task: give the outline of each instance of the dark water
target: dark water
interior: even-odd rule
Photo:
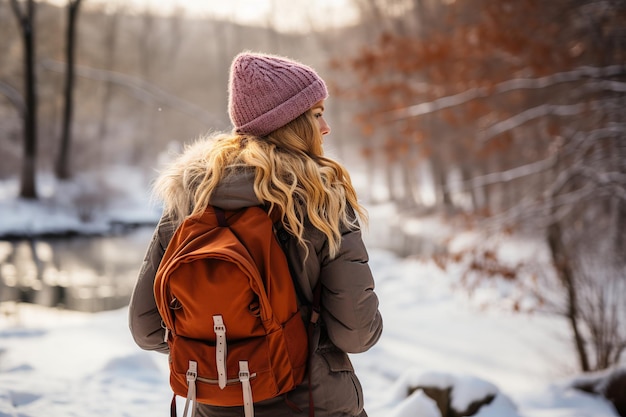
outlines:
[[[57,306],[77,311],[94,312],[120,308],[128,304],[131,292],[153,231],[153,227],[143,227],[120,235],[100,237],[80,237],[6,241],[0,240],[0,301],[16,301],[29,302],[47,306]]]

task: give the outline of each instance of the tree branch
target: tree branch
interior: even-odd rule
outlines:
[[[556,159],[553,155],[551,157],[513,168],[508,170],[486,174],[481,176],[474,177],[465,181],[451,182],[450,186],[459,186],[459,185],[465,189],[470,188],[476,188],[494,184],[506,182],[525,177],[545,171],[554,167]]]
[[[509,118],[494,124],[484,130],[480,136],[480,141],[483,143],[496,136],[520,126],[531,120],[550,115],[554,115],[564,117],[577,115],[587,110],[597,110],[602,108],[614,100],[598,100],[590,102],[585,102],[573,104],[543,104],[523,111]]]
[[[517,204],[504,212],[495,215],[486,220],[484,226],[490,225],[490,227],[497,228],[504,224],[508,224],[512,222],[518,223],[525,219],[531,219],[538,227],[546,227],[562,219],[574,208],[583,201],[590,200],[597,198],[596,189],[593,185],[589,184],[573,191],[556,196],[550,200],[540,200],[535,197],[526,197]]]
[[[16,17],[20,23],[21,25],[25,24],[26,17],[25,13],[21,10],[20,6],[17,0],[10,0],[10,4],[13,11]]]
[[[591,180],[599,186],[611,188],[611,194],[626,201],[626,174],[619,172],[599,172],[595,169],[588,167],[579,167],[581,175]]]
[[[121,73],[100,69],[83,66],[76,66],[76,74],[82,77],[95,80],[115,83],[129,89],[137,99],[147,103],[156,103],[174,108],[185,114],[198,120],[204,124],[211,126],[221,122],[221,119],[212,114],[207,112],[201,107],[180,98],[163,90],[157,86],[145,80]],[[66,71],[66,67],[65,63],[47,59],[42,62],[42,66],[46,69],[53,71],[62,73]]]
[[[626,92],[626,83],[618,81],[610,80],[602,80],[600,81],[596,81],[588,83],[585,88],[593,89],[595,91],[611,91],[615,92],[622,93]]]
[[[524,78],[507,80],[498,84],[493,88],[481,87],[468,90],[454,95],[442,97],[435,100],[383,113],[384,119],[389,122],[420,116],[463,104],[472,100],[521,89],[541,89],[561,83],[577,81],[589,78],[598,78],[619,76],[626,73],[626,67],[619,65],[613,65],[604,67],[583,66],[570,71],[557,73],[538,78]],[[625,83],[606,81],[611,84],[601,85],[605,88],[620,92],[624,91]]]
[[[571,143],[574,147],[574,151],[579,151],[575,148],[587,142],[595,142],[596,140],[610,137],[618,135],[626,135],[626,123],[620,123],[610,122],[605,126],[589,131],[575,131]],[[589,146],[585,146],[584,151],[588,150]],[[570,145],[569,141],[566,146]]]
[[[0,81],[0,94],[3,94],[14,106],[17,110],[22,119],[25,115],[26,109],[25,102],[23,97],[17,89],[8,84],[4,82]]]
[[[476,188],[494,184],[507,182],[543,172],[550,169],[554,168],[557,159],[555,154],[545,159],[544,159],[503,171],[495,172],[471,178],[467,180],[451,181],[450,186],[465,189]],[[563,146],[565,154],[582,155],[586,154],[590,148],[592,148],[596,140],[621,134],[626,134],[626,124],[610,123],[608,126],[587,132],[575,132],[569,141]],[[579,168],[576,163],[572,163],[573,168],[564,170],[559,175],[553,185],[559,189],[575,175],[580,174]],[[602,178],[605,179],[604,183],[608,183],[609,179],[614,182],[618,182],[626,184],[626,175],[618,172],[602,173]]]

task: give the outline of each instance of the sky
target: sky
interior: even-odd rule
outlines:
[[[421,389],[409,395],[409,388],[421,385],[452,388],[452,403],[458,410],[487,395],[495,395],[494,401],[479,410],[475,417],[619,417],[611,405],[603,399],[571,388],[572,383],[582,377],[576,370],[576,359],[569,338],[568,325],[563,317],[538,311],[512,311],[511,300],[519,289],[509,281],[488,280],[471,294],[461,289],[462,268],[452,266],[443,270],[430,258],[401,258],[387,251],[373,248],[372,242],[389,238],[391,232],[386,225],[399,215],[391,204],[368,207],[371,227],[364,234],[384,323],[381,340],[368,352],[351,356],[364,390],[366,408],[370,417],[442,417],[432,401]],[[6,302],[0,305],[0,417],[123,417],[168,416],[171,394],[168,382],[167,356],[158,353],[142,351],[134,343],[128,329],[126,308],[92,314]],[[35,218],[41,230],[62,227],[64,220],[44,205],[19,206],[14,198],[17,181],[0,181],[0,228],[31,227]],[[154,214],[147,199],[135,198],[145,194],[145,184],[137,180],[142,175],[125,168],[110,174],[112,178],[124,177],[126,190],[134,198],[127,201],[125,211],[151,219]],[[546,256],[545,248],[536,242],[511,238],[499,246],[499,258],[515,263],[521,258]],[[484,238],[472,231],[457,233],[451,244],[458,249]],[[420,226],[423,234],[452,233],[449,228],[432,219]],[[179,398],[178,403],[180,416],[184,401]],[[364,179],[357,176],[355,182],[362,185]],[[68,223],[67,227],[77,227],[78,223]]]
[[[83,7],[102,5],[112,9],[123,3],[125,7],[140,11],[148,9],[156,13],[170,14],[179,7],[189,15],[217,17],[246,24],[259,25],[264,25],[269,22],[280,30],[298,31],[312,27],[318,29],[330,28],[355,22],[359,15],[352,0],[186,0],[84,0]],[[68,0],[48,0],[49,2],[61,5],[66,5]]]

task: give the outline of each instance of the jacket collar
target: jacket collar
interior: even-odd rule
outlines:
[[[247,207],[263,204],[257,197],[254,191],[254,183],[255,173],[253,169],[245,168],[247,169],[238,169],[234,170],[223,179],[213,192],[210,200],[210,204],[221,208],[225,210],[235,210]]]

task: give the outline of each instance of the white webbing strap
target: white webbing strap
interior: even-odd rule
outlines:
[[[220,389],[225,389],[227,377],[226,368],[227,346],[226,341],[226,331],[222,316],[220,315],[213,315],[214,327],[214,331],[216,334],[216,361],[218,376],[218,382]]]
[[[245,417],[253,417],[254,415],[253,403],[252,392],[250,382],[250,374],[247,361],[239,361],[239,379],[242,385],[243,395],[243,401],[244,413]]]
[[[188,391],[184,408],[183,417],[187,417],[187,415],[190,403],[193,403],[192,407],[191,417],[195,417],[197,408],[196,393],[196,384],[195,382],[197,378],[197,363],[194,361],[189,361],[189,367],[186,376],[188,387]]]

